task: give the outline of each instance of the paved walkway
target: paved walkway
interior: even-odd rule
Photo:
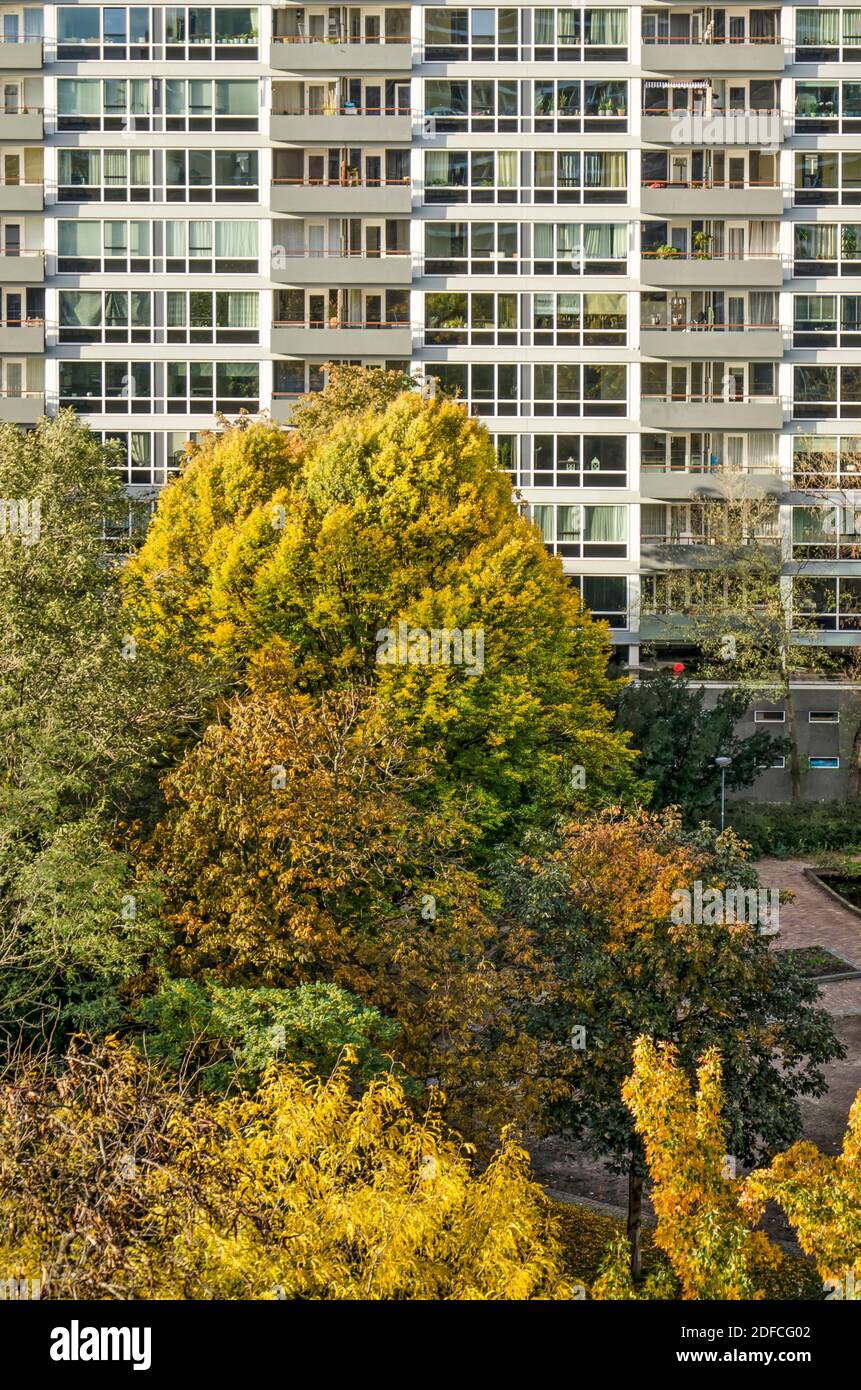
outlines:
[[[762,859],[756,865],[762,887],[792,890],[795,894],[794,901],[780,905],[780,930],[774,942],[780,948],[818,945],[829,948],[861,969],[861,917],[844,907],[805,876],[802,870],[813,862],[801,859]],[[834,1016],[861,1015],[861,980],[829,982],[820,986],[823,1007]]]

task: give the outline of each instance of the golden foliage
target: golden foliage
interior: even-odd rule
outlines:
[[[272,1066],[255,1098],[212,1102],[168,1081],[133,1052],[111,1041],[91,1054],[73,1049],[60,1076],[46,1075],[36,1067],[0,1089],[0,1213],[5,1234],[1,1250],[6,1270],[43,1279],[43,1296],[58,1298],[233,1299],[524,1299],[569,1297],[549,1203],[528,1177],[528,1156],[508,1137],[481,1176],[472,1175],[469,1150],[443,1126],[437,1108],[416,1120],[395,1077],[383,1076],[356,1099],[346,1068],[320,1082],[296,1068]]]

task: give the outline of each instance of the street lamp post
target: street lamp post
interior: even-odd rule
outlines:
[[[715,758],[715,765],[720,769],[721,777],[721,794],[720,827],[722,832],[725,827],[725,788],[726,770],[731,764],[732,759],[727,756],[720,756]]]

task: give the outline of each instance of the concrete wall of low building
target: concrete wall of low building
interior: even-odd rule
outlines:
[[[859,794],[859,780],[855,769],[861,738],[861,685],[849,683],[800,682],[792,686],[802,778],[802,799],[810,802],[842,799]],[[786,699],[774,696],[774,690],[752,696],[747,712],[735,727],[739,737],[747,737],[759,731],[771,732],[775,737],[790,737]],[[784,766],[764,769],[753,784],[734,795],[734,799],[765,803],[791,801],[791,782],[788,756]],[[724,687],[710,684],[706,687],[706,705],[713,705]],[[764,717],[770,713],[784,715],[783,721],[771,721]]]

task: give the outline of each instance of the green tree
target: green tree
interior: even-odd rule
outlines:
[[[137,970],[154,940],[153,917],[129,861],[127,833],[139,819],[152,814],[158,774],[199,718],[203,696],[199,679],[135,649],[121,614],[118,562],[130,512],[111,453],[69,412],[28,432],[0,427],[0,497],[26,503],[33,525],[28,535],[8,526],[0,542],[0,952],[4,967],[0,984],[0,1011],[6,1036],[81,1026],[112,1026],[121,1012],[118,991]]]
[[[223,1089],[238,1079],[254,1087],[272,1061],[308,1064],[318,1076],[326,1077],[335,1069],[347,1048],[353,1052],[355,1077],[365,1082],[392,1065],[380,1048],[389,1049],[398,1032],[398,1025],[348,992],[330,983],[302,984],[293,989],[233,988],[188,979],[165,980],[158,992],[143,1001],[138,1014],[144,1026],[142,1042],[148,1057],[163,1058],[179,1071],[193,1064],[206,1089]]]
[[[270,426],[226,434],[195,459],[181,478],[166,489],[146,542],[129,567],[127,598],[137,634],[155,648],[182,640],[197,660],[215,653],[233,679],[244,670],[275,688],[319,692],[358,682],[376,684],[389,715],[406,733],[416,751],[443,749],[434,796],[457,802],[466,782],[471,785],[477,837],[494,837],[536,817],[545,821],[572,804],[571,769],[583,768],[588,799],[627,787],[631,757],[622,734],[612,729],[607,630],[590,620],[536,531],[513,504],[509,477],[498,468],[490,436],[458,403],[401,393],[386,407],[346,415],[329,429],[281,446],[285,469],[272,469],[270,495],[236,503],[232,517],[200,504],[210,472],[219,478],[219,497],[228,497],[226,478],[258,444],[258,429],[269,448]],[[456,642],[430,647],[431,632],[459,634]],[[194,536],[193,561],[185,560],[185,535]],[[328,411],[325,392],[307,410]]]
[[[497,872],[508,912],[514,920],[541,931],[542,947],[553,957],[556,985],[529,1023],[539,1038],[559,1044],[571,1039],[566,1089],[545,1120],[577,1136],[590,1153],[629,1178],[629,1230],[633,1274],[640,1274],[639,1233],[645,1159],[641,1140],[621,1094],[637,1036],[645,1034],[677,1046],[680,1064],[692,1078],[703,1051],[714,1045],[723,1055],[728,1150],[748,1164],[796,1137],[800,1127],[798,1096],[824,1092],[823,1064],[842,1054],[827,1014],[817,1006],[818,988],[769,945],[770,936],[745,920],[749,909],[706,894],[755,887],[756,876],[731,831],[719,836],[707,826],[685,832],[672,814],[626,817],[609,814],[569,826],[558,845],[540,847],[519,861],[501,860]],[[699,881],[707,908],[696,911],[694,892]]]
[[[714,811],[720,783],[714,760],[720,754],[733,759],[726,773],[727,790],[739,790],[751,784],[762,769],[789,750],[789,742],[761,731],[742,739],[734,729],[749,707],[750,693],[736,687],[721,691],[713,705],[707,706],[705,688],[692,686],[685,675],[662,670],[647,679],[627,687],[621,696],[618,723],[629,732],[640,755],[636,770],[651,787],[651,804],[655,809],[677,804],[687,824],[695,825]]]

